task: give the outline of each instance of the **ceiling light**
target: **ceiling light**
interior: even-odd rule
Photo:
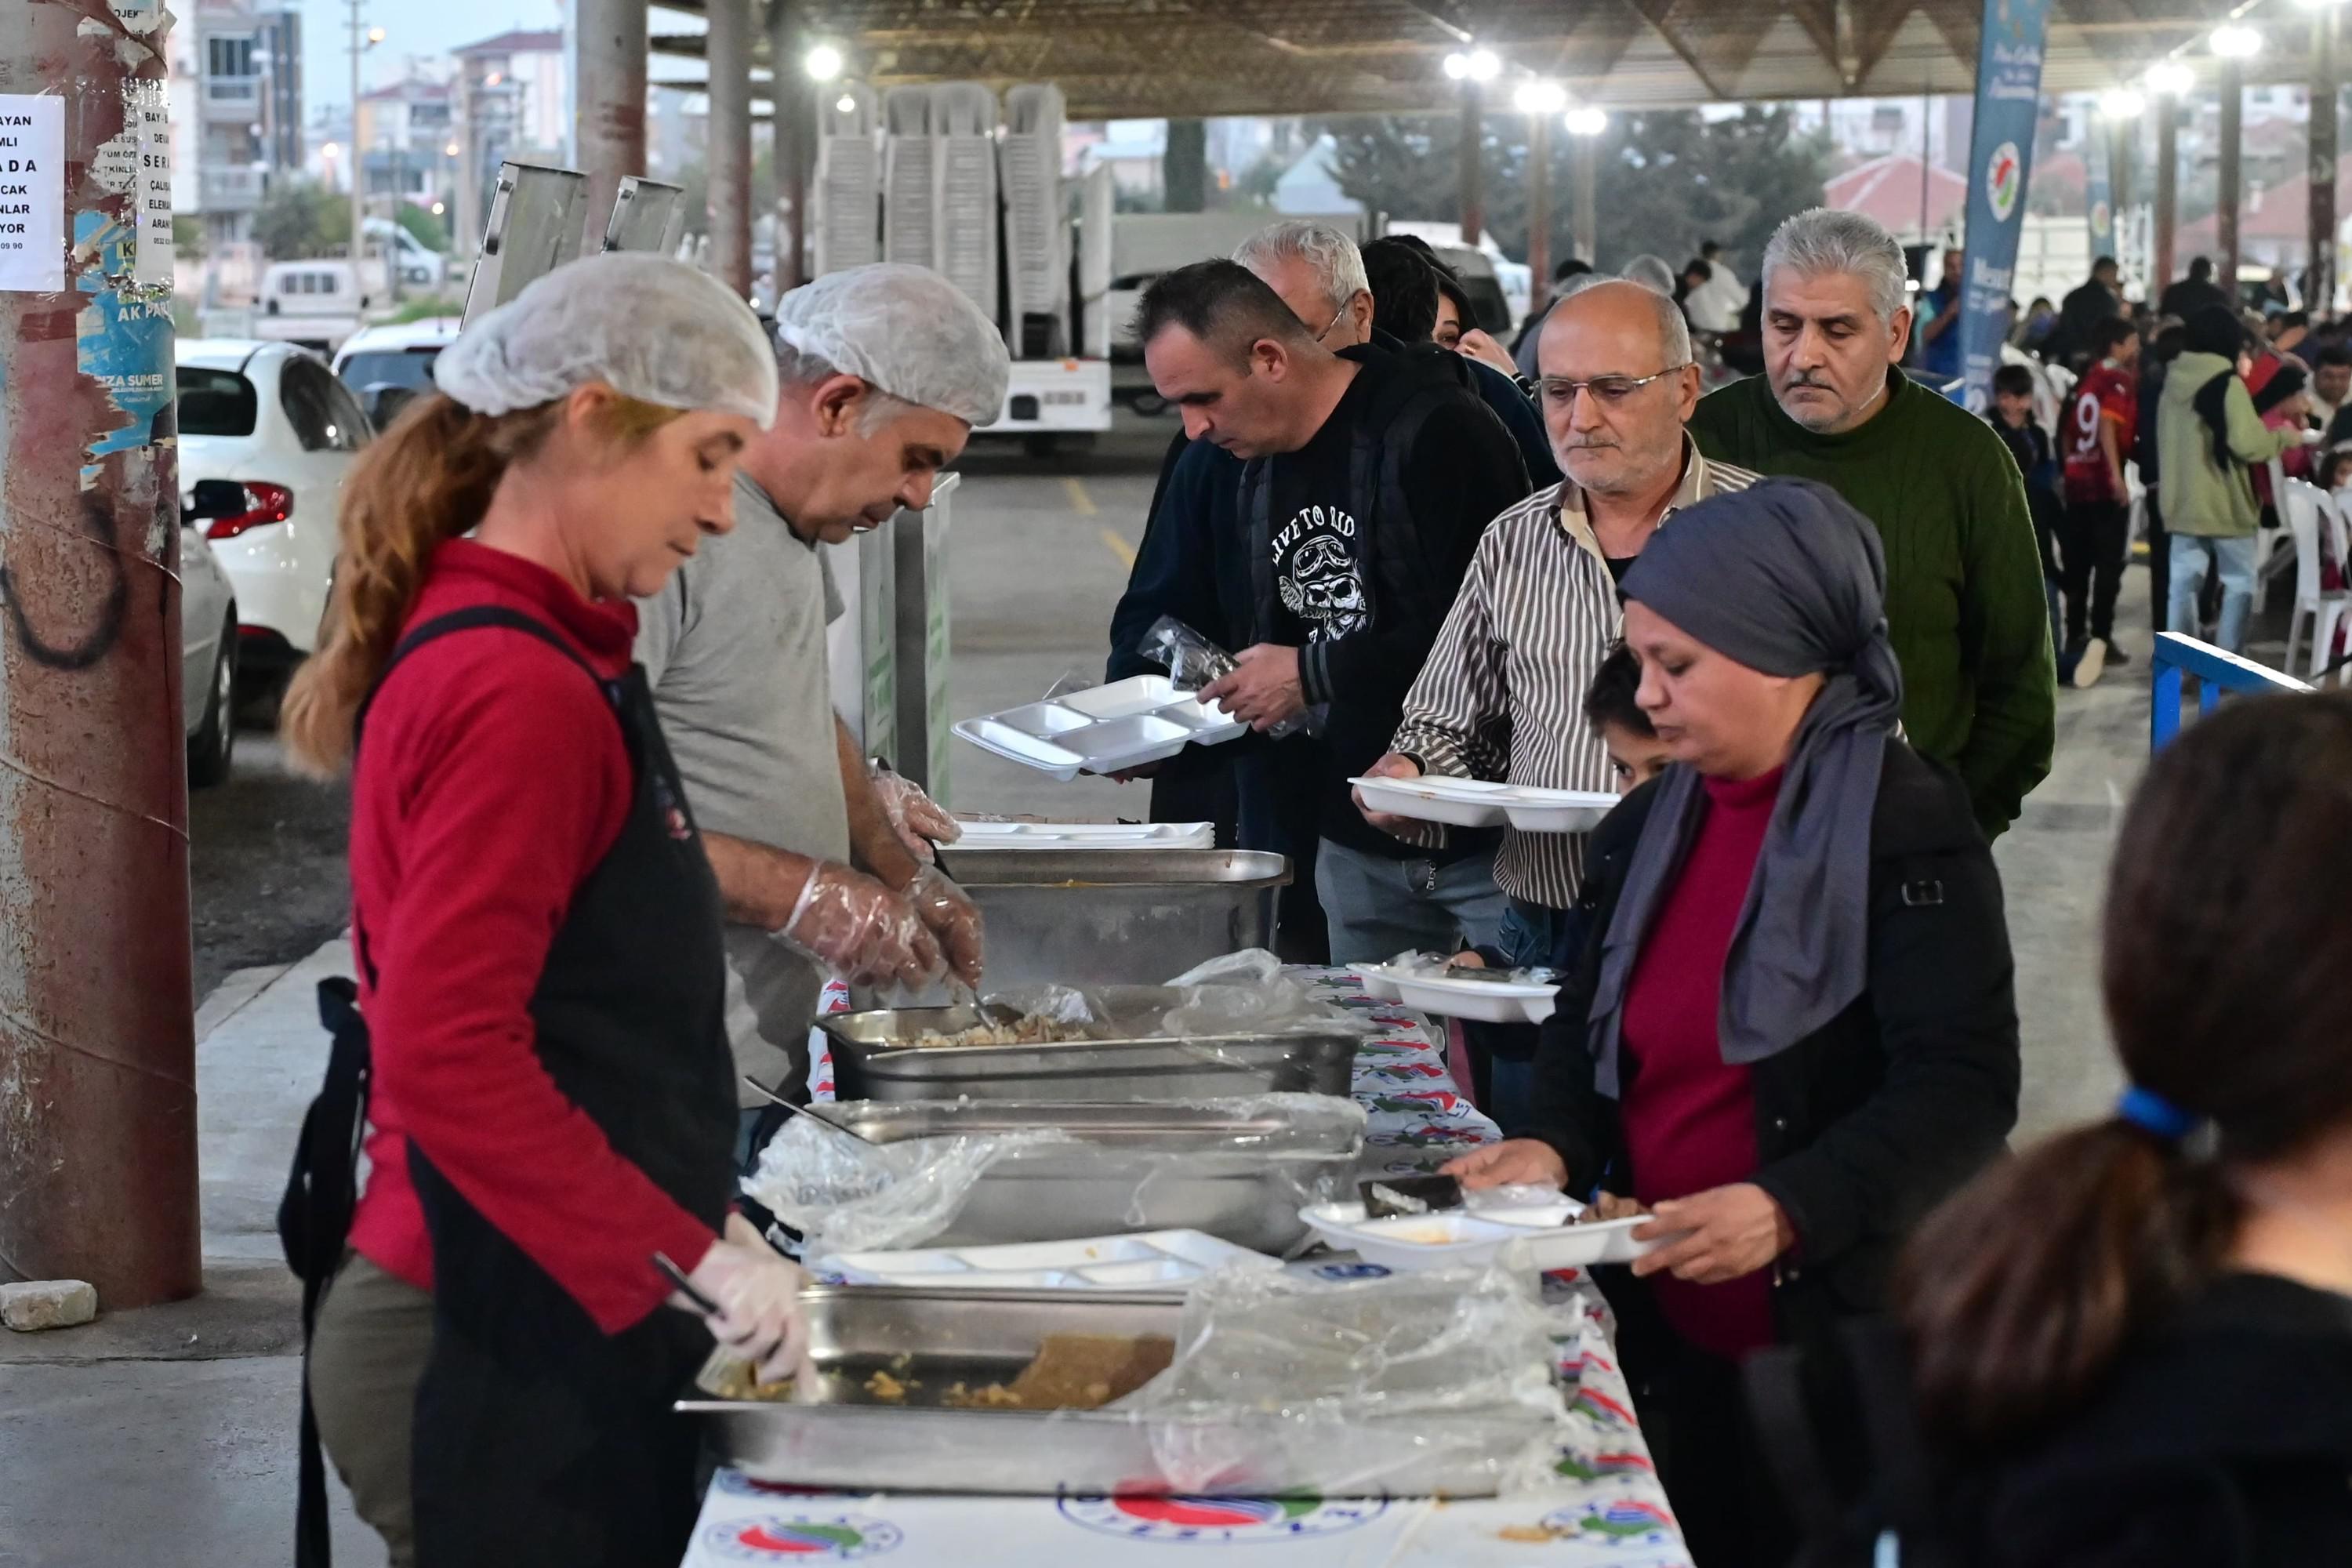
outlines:
[[[837,100],[835,106],[837,111],[845,115],[854,113],[857,106],[856,100],[853,94],[845,91]]]
[[[2127,121],[2141,118],[2146,107],[2146,99],[2141,92],[2126,88],[2116,88],[2104,92],[2098,98],[2099,113],[2110,121]]]
[[[2148,90],[2160,96],[2178,97],[2193,90],[2197,83],[2194,69],[2183,61],[2168,59],[2151,66],[2145,75],[2145,82]]]
[[[1546,115],[1559,112],[1566,107],[1566,92],[1558,82],[1546,79],[1533,79],[1519,83],[1514,92],[1514,106],[1522,112],[1536,115]]]
[[[820,44],[811,48],[803,58],[804,69],[809,77],[820,82],[832,80],[839,77],[844,68],[844,59],[840,50],[830,45]]]
[[[1609,117],[1605,110],[1595,106],[1585,105],[1568,110],[1564,120],[1565,128],[1570,134],[1581,137],[1596,137],[1607,130]]]
[[[2216,27],[2210,37],[2209,44],[2213,54],[2222,58],[2246,58],[2259,52],[2263,45],[2263,36],[2255,28],[2235,24]]]

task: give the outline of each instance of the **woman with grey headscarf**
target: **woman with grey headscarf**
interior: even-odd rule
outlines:
[[[1882,548],[1873,525],[1824,486],[1778,479],[1688,508],[1658,531],[1623,582],[1626,638],[1643,665],[1638,700],[1676,760],[1662,777],[1632,795],[1592,837],[1584,899],[1592,938],[1538,1048],[1533,1128],[1451,1166],[1471,1185],[1539,1181],[1654,1215],[1636,1235],[1658,1245],[1609,1289],[1624,1322],[1621,1348],[1698,1563],[1773,1562],[1786,1544],[1739,1403],[1738,1363],[1769,1343],[1815,1341],[1840,1317],[1879,1307],[1888,1268],[1910,1225],[1998,1152],[2015,1118],[2020,1068],[2012,967],[1997,873],[1961,783],[1898,738],[1902,679],[1885,634]]]

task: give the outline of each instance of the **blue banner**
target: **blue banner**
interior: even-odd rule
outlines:
[[[2040,106],[2040,86],[2050,0],[1985,0],[1972,132],[1965,237],[1966,268],[1960,331],[1965,405],[1979,413],[1990,405],[1991,379],[2011,324],[2010,301]]]
[[[2091,258],[2116,255],[2111,170],[2113,138],[2102,128],[2094,133],[2086,177],[2087,215]]]

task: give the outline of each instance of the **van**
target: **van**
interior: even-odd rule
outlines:
[[[272,263],[263,277],[254,330],[256,338],[297,342],[329,354],[362,327],[363,315],[374,302],[364,274],[347,260],[314,259]]]

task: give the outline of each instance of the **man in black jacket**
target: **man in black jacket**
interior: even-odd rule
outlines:
[[[2120,290],[2120,270],[2116,258],[2102,255],[2094,261],[2089,279],[2067,293],[2062,303],[2058,325],[2042,350],[2044,359],[2078,372],[2094,351],[2093,335],[2103,322],[2121,318],[2124,313]]]
[[[1137,328],[1157,391],[1182,412],[1186,431],[1244,460],[1238,521],[1244,573],[1218,573],[1241,668],[1204,694],[1263,731],[1311,714],[1321,725],[1308,760],[1318,849],[1316,876],[1337,963],[1388,957],[1402,948],[1491,940],[1504,904],[1493,882],[1491,838],[1435,854],[1402,845],[1368,826],[1350,803],[1349,780],[1381,756],[1487,521],[1529,489],[1516,445],[1479,398],[1464,361],[1432,346],[1390,353],[1366,345],[1329,353],[1268,286],[1238,264],[1214,260],[1167,273],[1145,292]]]

